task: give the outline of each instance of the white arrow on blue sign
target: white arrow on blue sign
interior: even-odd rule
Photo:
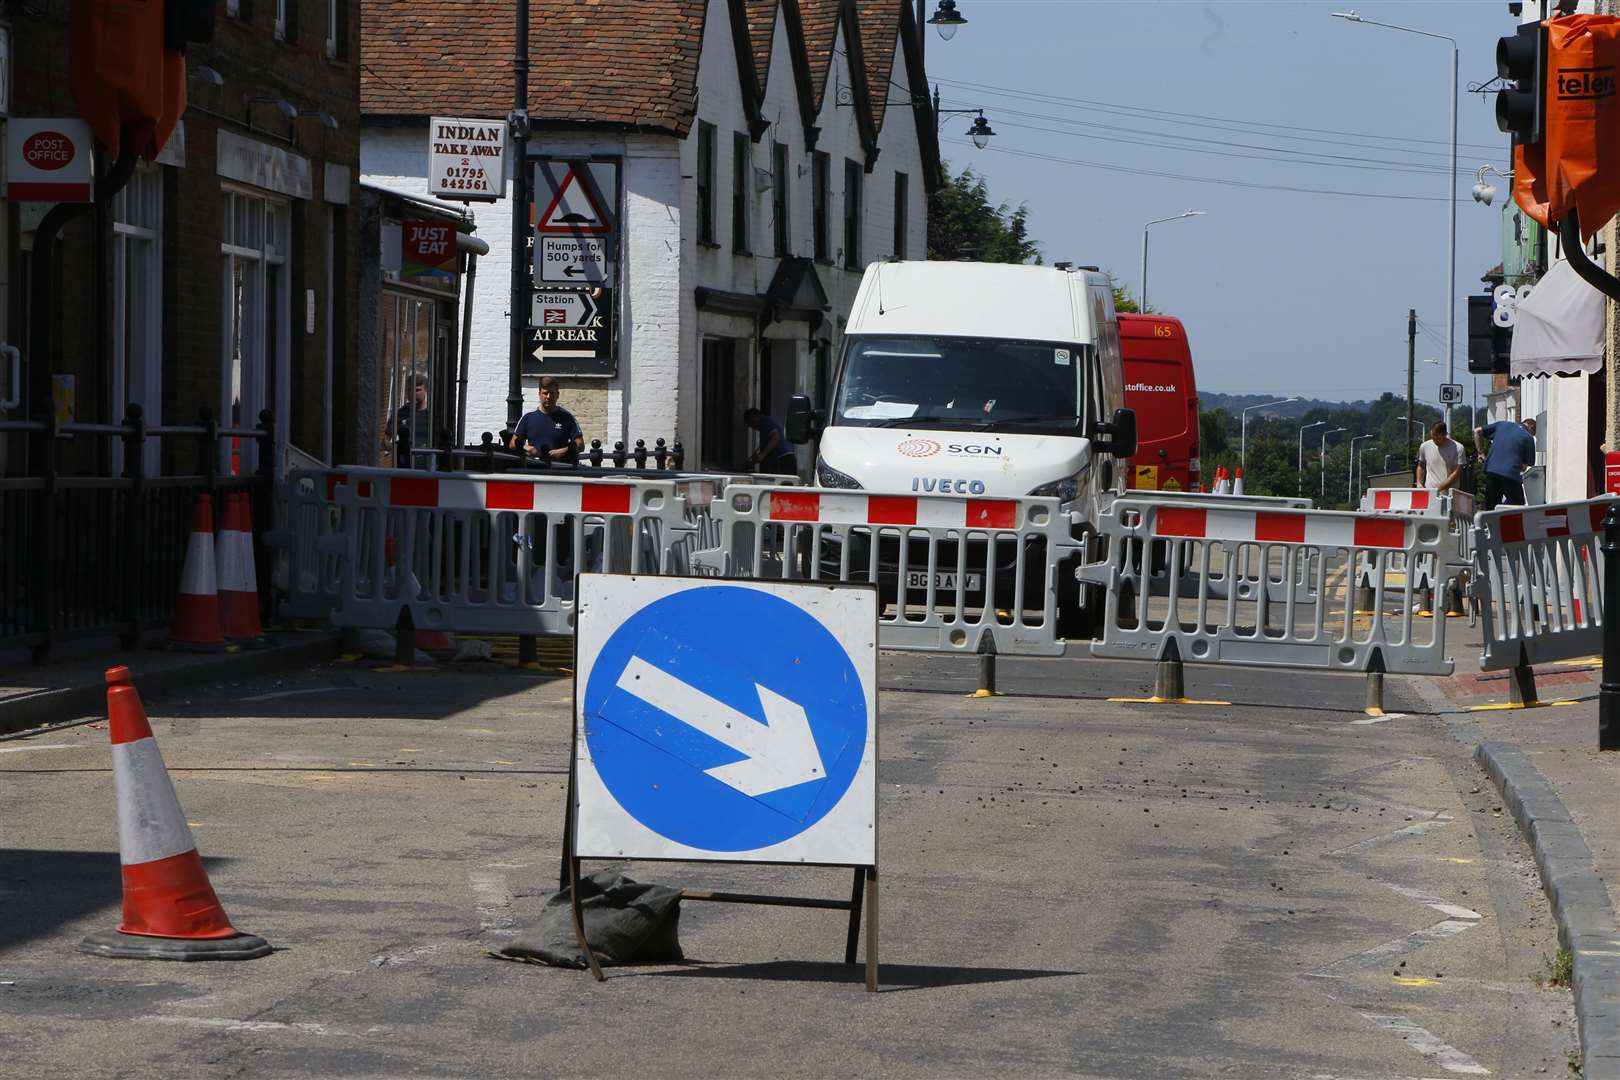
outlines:
[[[876,655],[876,594],[867,588],[621,575],[583,575],[579,581],[576,853],[582,857],[679,858],[869,865],[875,863]]]

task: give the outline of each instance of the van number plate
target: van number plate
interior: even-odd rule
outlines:
[[[953,572],[940,572],[933,575],[933,587],[937,590],[957,590],[958,575]],[[906,588],[911,589],[927,589],[930,576],[925,572],[908,571],[906,575]],[[966,591],[980,591],[983,576],[976,573],[963,574]]]

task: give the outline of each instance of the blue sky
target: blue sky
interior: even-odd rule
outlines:
[[[1517,26],[1501,0],[1432,0],[1403,3],[1110,0],[957,0],[968,23],[949,43],[930,32],[926,64],[947,108],[982,108],[997,134],[987,151],[976,151],[964,136],[971,118],[946,116],[941,147],[954,172],[967,165],[985,177],[996,200],[1029,206],[1031,231],[1047,259],[1099,264],[1137,292],[1144,222],[1194,208],[1206,216],[1152,226],[1147,293],[1153,306],[1182,318],[1188,327],[1201,389],[1351,400],[1404,389],[1407,308],[1419,311],[1418,398],[1434,398],[1445,368],[1421,362],[1444,357],[1448,208],[1450,46],[1445,42],[1329,17],[1353,6],[1362,16],[1456,37],[1460,51],[1456,332],[1457,379],[1467,385],[1465,295],[1481,291],[1480,275],[1498,262],[1505,181],[1489,209],[1470,198],[1474,169],[1488,161],[1506,171],[1507,141],[1494,124],[1494,97],[1466,92],[1495,76],[1494,43]],[[1349,193],[1333,195],[1242,187],[1214,180]]]

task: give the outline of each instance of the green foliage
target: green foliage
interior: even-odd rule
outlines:
[[[1129,313],[1158,313],[1158,309],[1150,305],[1143,307],[1132,295],[1128,286],[1113,286],[1113,299],[1116,312]]]
[[[1029,237],[1027,228],[1028,210],[1025,204],[1011,210],[1006,203],[992,206],[986,182],[969,168],[954,177],[945,172],[946,182],[938,191],[929,194],[928,231],[928,258],[934,260],[968,260],[984,262],[1041,264],[1039,246]]]
[[[1571,986],[1573,971],[1573,956],[1571,950],[1561,948],[1555,956],[1544,956],[1542,972],[1536,977],[1536,984],[1543,989],[1552,988],[1567,989]]]

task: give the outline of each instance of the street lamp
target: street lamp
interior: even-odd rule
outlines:
[[[1332,435],[1347,432],[1347,428],[1341,427],[1323,432],[1319,454],[1320,490],[1319,495],[1319,501],[1325,502],[1325,449],[1327,441]]]
[[[1297,473],[1296,474],[1298,495],[1303,495],[1303,435],[1306,430],[1317,427],[1326,425],[1329,421],[1319,421],[1299,428]]]
[[[1143,312],[1147,311],[1147,287],[1148,243],[1148,230],[1153,225],[1203,215],[1205,211],[1189,209],[1180,214],[1147,222],[1144,226],[1141,271],[1141,284],[1139,300],[1139,307]]]
[[[925,21],[936,28],[942,40],[948,41],[952,39],[959,28],[967,23],[966,19],[956,11],[956,0],[939,0],[938,6],[934,14]],[[917,10],[919,21],[924,6],[922,0],[918,0]]]
[[[1361,449],[1358,459],[1358,465],[1363,485],[1368,484],[1368,478],[1367,467],[1365,461],[1365,455],[1369,453],[1377,453],[1379,448],[1376,446]]]
[[[974,115],[976,118],[965,135],[969,136],[976,148],[982,150],[988,145],[990,138],[996,134],[985,118],[983,108],[946,109],[940,108],[940,95],[937,85],[933,97],[933,107],[937,132],[943,115]],[[841,97],[846,91],[841,88],[839,104],[845,104]],[[848,104],[855,105],[852,93]]]
[[[1356,443],[1364,440],[1376,438],[1376,434],[1366,434],[1359,436],[1353,437],[1349,444],[1350,458],[1347,473],[1347,504],[1354,504],[1355,475],[1357,458]]]
[[[1447,383],[1454,382],[1455,284],[1457,195],[1458,113],[1458,46],[1455,38],[1405,26],[1363,18],[1353,10],[1347,12],[1333,12],[1331,16],[1352,22],[1410,33],[1448,42],[1452,49],[1451,81],[1449,92],[1451,138],[1451,162],[1448,178],[1450,213],[1450,231],[1446,288],[1446,310],[1448,314],[1446,338],[1447,356]]]
[[[1240,412],[1240,469],[1246,468],[1246,431],[1247,413],[1255,409],[1270,407],[1300,400],[1297,396],[1245,407]]]

